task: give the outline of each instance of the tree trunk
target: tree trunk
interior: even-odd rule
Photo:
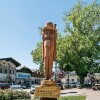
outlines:
[[[82,76],[80,76],[80,84],[83,85],[84,83],[84,77]]]

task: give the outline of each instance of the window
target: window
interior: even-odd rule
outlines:
[[[70,79],[73,81],[74,81],[74,79]]]
[[[10,67],[9,63],[8,62],[8,67]]]
[[[13,75],[15,71],[13,69]]]
[[[9,74],[11,74],[11,70],[9,70]]]
[[[7,74],[7,69],[5,69],[4,73]]]
[[[2,69],[0,69],[0,73],[2,73]]]

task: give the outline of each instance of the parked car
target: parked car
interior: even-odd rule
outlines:
[[[34,94],[35,90],[35,87],[39,86],[36,84],[32,85],[31,84],[30,93],[33,94]]]
[[[31,85],[30,84],[26,84],[26,88],[31,88]]]
[[[63,90],[63,83],[57,83],[57,85],[61,88],[59,89]]]
[[[67,83],[63,83],[63,88],[65,89],[70,87],[70,83],[66,82]]]
[[[65,82],[64,84],[63,82],[63,87],[64,89],[69,88],[75,88],[77,84],[76,82]]]
[[[70,85],[70,87],[75,88],[77,85],[77,83],[75,82],[71,82]]]
[[[82,88],[81,84],[78,82],[77,81],[76,87],[80,89]]]
[[[24,84],[23,83],[20,87],[20,88],[25,89],[28,87]]]
[[[100,84],[96,84],[91,88],[94,90],[99,90],[100,92]]]
[[[31,85],[29,84],[21,84],[20,88],[21,87],[23,89],[27,89],[31,87]]]
[[[10,88],[10,85],[7,83],[0,83],[0,88],[2,89],[6,89]]]
[[[92,84],[91,80],[87,80],[89,81],[84,81],[84,86],[87,87],[91,87],[92,85]]]
[[[21,85],[11,85],[10,88],[12,90],[17,91],[21,91]]]

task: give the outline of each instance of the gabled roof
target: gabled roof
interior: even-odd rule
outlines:
[[[16,68],[17,72],[28,73],[32,75],[32,73],[31,69],[25,66],[20,66]]]
[[[33,72],[39,71],[39,69],[32,69],[32,73]]]
[[[29,69],[31,72],[31,69],[25,66],[20,66],[16,68],[16,70],[20,70],[24,68]]]
[[[0,60],[4,60],[9,61],[16,65],[16,67],[20,66],[21,64],[11,57],[7,58],[0,58]]]

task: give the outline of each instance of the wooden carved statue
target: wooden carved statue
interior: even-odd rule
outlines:
[[[43,41],[42,48],[42,54],[44,65],[44,75],[46,79],[47,80],[52,78],[52,73],[53,61],[57,60],[56,59],[56,41],[57,35],[56,30],[57,32],[56,27],[57,26],[52,24],[54,23],[51,22],[49,22],[45,25],[47,26],[43,28],[43,33],[42,37]]]

